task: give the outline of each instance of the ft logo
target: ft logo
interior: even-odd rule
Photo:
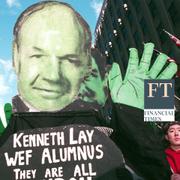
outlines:
[[[144,83],[144,121],[174,121],[174,80],[145,80]]]

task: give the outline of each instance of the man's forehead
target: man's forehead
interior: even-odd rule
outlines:
[[[64,44],[63,48],[67,48],[66,45],[70,47],[77,48],[81,43],[84,31],[77,18],[73,11],[69,7],[63,6],[59,6],[52,8],[52,5],[51,7],[41,10],[37,11],[26,20],[21,28],[19,35],[19,43],[23,42],[23,46],[28,46],[35,45],[39,47],[41,45],[46,46],[47,43],[48,49],[51,45],[54,49],[54,45],[59,44],[58,46],[62,46]]]
[[[79,32],[83,32],[83,28],[78,19],[77,16],[74,11],[70,8],[64,5],[55,5],[53,6],[48,6],[43,9],[37,11],[30,15],[27,19],[23,24],[21,28],[22,32],[27,31],[30,29],[30,31],[35,30],[40,31],[44,29],[44,30],[51,29],[59,30],[61,32],[65,32],[70,33],[69,31],[70,29],[72,33],[77,31]]]
[[[79,35],[79,33],[75,33],[68,35],[64,32],[60,31],[42,30],[38,31],[34,30],[31,32],[35,35],[29,36],[28,33],[24,34],[21,39],[19,45],[20,43],[20,49],[27,49],[27,48],[31,51],[29,52],[39,49],[47,53],[57,53],[55,52],[64,53],[69,53],[80,52],[83,48],[82,44],[83,44]]]
[[[173,129],[180,129],[180,124],[174,124],[170,126],[168,130]]]

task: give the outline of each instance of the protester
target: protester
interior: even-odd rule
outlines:
[[[165,138],[168,142],[169,143],[169,147],[165,150],[166,155],[173,174],[171,178],[172,180],[176,180],[180,179],[180,123],[179,121],[175,121],[167,124],[164,129],[165,129]]]

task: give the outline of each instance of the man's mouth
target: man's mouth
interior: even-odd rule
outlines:
[[[42,91],[51,92],[58,93],[59,95],[60,91],[58,90],[53,89],[41,88],[37,87],[33,87],[33,89],[39,90]]]
[[[37,90],[39,95],[43,97],[43,98],[50,99],[54,99],[59,98],[59,97],[64,95],[65,93],[65,91],[63,90],[61,91],[56,89],[58,88],[47,88],[33,87],[33,89]]]

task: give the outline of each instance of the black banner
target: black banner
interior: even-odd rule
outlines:
[[[90,180],[103,175],[123,165],[123,158],[121,152],[111,140],[105,134],[90,126],[84,125],[67,125],[69,126],[64,126],[52,128],[44,128],[22,131],[12,135],[0,150],[0,173],[4,180],[26,180],[30,179],[45,180]]]

